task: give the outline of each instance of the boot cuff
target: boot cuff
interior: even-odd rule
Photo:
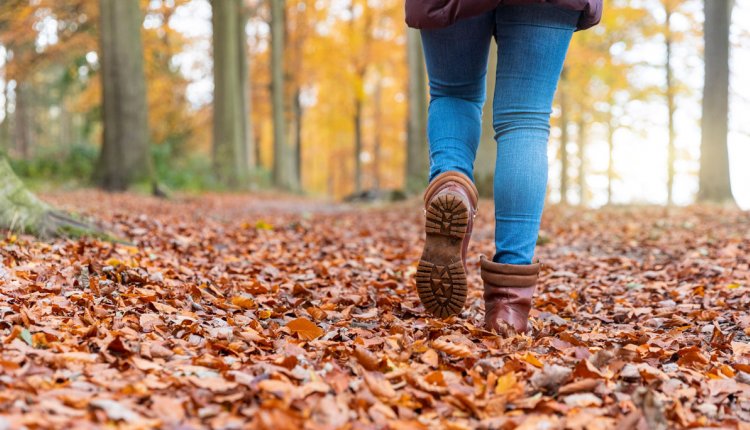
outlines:
[[[527,287],[534,286],[538,279],[538,274],[541,266],[539,262],[527,265],[516,265],[496,263],[482,256],[480,260],[481,272],[481,277],[486,284],[497,287]]]

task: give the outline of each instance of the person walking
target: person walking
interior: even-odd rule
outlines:
[[[482,255],[480,264],[484,290],[486,328],[504,336],[527,331],[528,317],[540,267],[534,256],[547,185],[547,151],[552,103],[573,31],[590,28],[599,22],[603,10],[602,0],[406,0],[406,22],[411,27],[420,29],[429,83],[430,99],[427,130],[430,161],[429,184],[424,195],[426,241],[416,274],[418,294],[427,311],[441,318],[461,313],[467,296],[466,257],[479,197],[473,179],[473,165],[481,135],[481,116],[486,96],[486,77],[491,39],[495,37],[498,47],[496,80],[493,104],[493,122],[497,151],[494,179],[495,226],[495,252],[491,260]]]

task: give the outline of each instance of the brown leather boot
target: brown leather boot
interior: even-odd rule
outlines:
[[[471,234],[478,201],[478,195],[475,185],[468,177],[458,172],[451,171],[440,174],[429,185],[424,195],[426,220],[425,225],[426,238],[424,250],[417,269],[416,282],[419,296],[427,311],[438,317],[445,317],[460,313],[465,303],[467,292],[466,269],[466,255]]]
[[[527,332],[529,314],[541,264],[537,263],[526,265],[516,265],[495,263],[482,256],[480,261],[481,269],[481,276],[484,283],[485,315],[485,325],[488,330],[493,330],[504,337]]]

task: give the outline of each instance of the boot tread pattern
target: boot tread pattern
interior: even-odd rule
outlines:
[[[467,282],[462,262],[459,261],[448,266],[436,265],[422,259],[418,266],[416,278],[418,294],[427,311],[438,317],[445,317],[460,313],[465,303],[467,290]]]
[[[469,217],[468,207],[460,197],[452,193],[445,193],[434,198],[427,207],[425,225],[426,237],[425,248],[417,269],[416,282],[418,293],[421,301],[428,312],[440,318],[458,314],[462,311],[467,295],[467,280],[461,257],[463,239],[467,232]]]
[[[430,203],[426,213],[426,230],[427,234],[433,233],[455,237],[462,239],[467,229],[469,216],[467,208],[460,198],[453,194],[445,194],[439,196]]]

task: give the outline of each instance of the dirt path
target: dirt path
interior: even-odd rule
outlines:
[[[534,336],[503,340],[481,329],[482,305],[477,255],[492,252],[492,208],[484,201],[470,252],[470,295],[462,317],[439,321],[426,316],[414,290],[413,274],[421,243],[421,210],[415,200],[374,209],[272,196],[215,195],[181,198],[167,202],[140,196],[79,192],[47,196],[53,203],[100,219],[135,245],[116,245],[89,240],[40,243],[25,237],[7,237],[0,244],[0,413],[0,428],[92,428],[113,425],[124,428],[290,428],[668,428],[709,425],[748,429],[750,402],[750,214],[718,208],[578,210],[550,208],[545,215],[538,254],[545,265],[533,320]]]

